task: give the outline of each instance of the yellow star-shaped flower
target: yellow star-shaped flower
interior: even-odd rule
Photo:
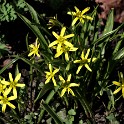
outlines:
[[[65,55],[65,60],[68,61],[69,61],[69,57],[68,52],[71,51],[75,51],[79,48],[74,47],[70,47],[63,45],[59,51],[55,54],[55,58],[60,57],[58,56],[62,55],[63,52]]]
[[[18,73],[16,77],[15,76],[15,80],[13,80],[12,75],[13,74],[9,73],[9,80],[11,81],[7,81],[3,80],[0,82],[5,85],[8,85],[9,87],[8,89],[7,87],[6,93],[7,91],[6,95],[7,93],[8,95],[13,88],[13,93],[16,98],[17,96],[17,92],[16,87],[23,87],[26,85],[24,84],[18,83],[18,81],[19,81],[21,77],[21,73]]]
[[[52,33],[56,38],[58,40],[56,40],[49,44],[49,47],[53,47],[53,46],[57,45],[57,53],[61,48],[61,47],[63,44],[69,47],[73,47],[73,46],[69,41],[68,43],[67,39],[74,36],[74,34],[71,34],[64,36],[66,28],[67,27],[63,27],[61,30],[60,35],[59,35],[53,31]]]
[[[84,19],[94,20],[93,19],[93,18],[89,16],[83,14],[85,14],[88,10],[89,12],[90,7],[88,7],[81,11],[75,6],[74,9],[75,7],[76,12],[68,12],[67,14],[71,15],[75,17],[73,21],[72,22],[72,26],[74,26],[77,21],[80,20],[80,22],[84,23]]]
[[[6,109],[6,107],[7,105],[14,109],[15,109],[15,106],[11,103],[10,102],[11,100],[15,100],[16,98],[16,96],[12,96],[8,97],[7,98],[8,92],[6,89],[4,93],[3,91],[3,95],[0,96],[0,103],[2,106],[2,112],[4,113]]]
[[[59,70],[60,69],[55,69],[54,72],[51,64],[49,64],[49,68],[50,72],[46,71],[45,74],[46,72],[46,79],[45,84],[49,82],[50,82],[51,78],[55,87],[56,86],[57,86],[56,82],[54,77],[55,75]]]
[[[35,44],[31,44],[29,45],[30,51],[30,53],[28,55],[29,57],[33,55],[33,56],[37,55],[35,56],[40,57],[40,54],[37,52],[39,52],[39,48],[40,44],[38,42],[38,38],[36,38]]]
[[[89,67],[88,63],[90,63],[91,59],[91,58],[88,59],[89,54],[90,50],[91,49],[88,49],[86,55],[84,57],[84,51],[82,51],[81,58],[80,60],[75,60],[74,63],[80,63],[80,64],[76,72],[76,74],[78,74],[82,67],[85,66],[88,70],[92,72],[91,68]],[[97,58],[92,58],[92,62],[94,62],[96,59]]]
[[[71,74],[69,74],[66,81],[65,81],[63,77],[59,75],[59,78],[62,83],[61,86],[63,88],[61,92],[60,97],[62,97],[65,93],[67,90],[68,94],[71,93],[74,97],[75,95],[72,89],[70,88],[72,87],[76,87],[80,85],[75,83],[70,83],[71,78]]]
[[[124,73],[120,72],[119,77],[119,82],[115,81],[112,82],[113,84],[118,86],[118,87],[113,93],[113,94],[117,94],[121,89],[122,91],[122,95],[124,99],[124,79],[123,74]]]

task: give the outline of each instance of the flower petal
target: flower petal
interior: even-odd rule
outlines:
[[[124,99],[124,87],[122,87],[122,95]]]
[[[66,39],[72,37],[74,37],[74,34],[70,34],[63,37]]]
[[[52,79],[54,86],[57,86],[56,82],[53,76]]]
[[[120,86],[121,86],[121,83],[116,81],[111,82],[115,85]]]
[[[10,82],[13,82],[12,74],[10,72],[9,74],[9,78]]]
[[[65,84],[65,81],[63,77],[59,75],[60,82],[61,80],[63,84],[64,82]]]
[[[64,27],[61,29],[60,36],[64,36],[64,35],[66,28],[67,27]]]
[[[67,89],[68,88],[64,88],[61,92],[60,97],[62,97],[65,93]]]
[[[83,9],[81,13],[82,15],[88,11],[89,11],[90,7],[85,8],[84,11]]]
[[[72,89],[70,88],[68,88],[68,93],[69,95],[69,91],[72,95],[72,96],[76,96],[75,95]]]
[[[73,47],[73,46],[70,42],[66,41],[64,41],[64,44],[69,47]]]
[[[88,49],[86,55],[85,54],[85,59],[87,59],[90,51],[90,49]]]
[[[17,83],[16,86],[19,87],[25,87],[25,84],[23,84]]]
[[[69,61],[69,57],[67,52],[65,52],[65,60],[68,61]]]
[[[81,58],[84,59],[84,51],[82,51]]]
[[[57,39],[60,37],[57,33],[53,31],[52,33],[56,38]]]
[[[67,86],[70,87],[76,87],[80,85],[81,84],[71,83]]]
[[[15,109],[16,107],[11,103],[9,102],[7,103],[11,108]]]
[[[14,82],[18,82],[19,81],[21,77],[21,73],[18,73],[14,81]]]
[[[49,66],[50,73],[52,73],[52,65],[50,63]]]
[[[122,88],[120,87],[114,91],[113,94],[115,94],[119,92]]]
[[[13,87],[10,87],[6,89],[4,93],[6,96],[11,92],[12,88]]]
[[[77,75],[81,69],[83,66],[84,65],[80,65],[77,70],[76,73]]]
[[[17,99],[17,92],[16,88],[13,88],[13,94]]]
[[[3,104],[2,107],[2,112],[4,113],[6,109],[6,104]]]
[[[72,22],[72,26],[74,26],[76,22],[77,22],[79,18],[77,16]]]
[[[5,85],[10,85],[10,82],[3,80],[0,82]]]
[[[92,71],[88,64],[85,64],[85,66],[91,73]]]
[[[56,69],[53,71],[53,75],[55,75],[59,70],[60,69]]]
[[[75,6],[74,7],[76,11],[77,12],[81,11]]]
[[[75,60],[74,63],[81,63],[83,61],[81,60]]]
[[[70,82],[71,78],[71,74],[69,74],[67,78],[67,82]]]
[[[83,15],[83,19],[84,18],[88,19],[92,21],[93,19],[93,18],[89,16]]]
[[[54,57],[56,58],[60,56],[61,54],[62,56],[63,51],[62,50],[58,52],[57,52]]]
[[[8,96],[8,101],[14,100],[18,98],[15,96],[10,96],[9,98]]]
[[[51,47],[57,44],[58,42],[58,40],[57,40],[53,41],[53,42],[49,44],[49,47]]]

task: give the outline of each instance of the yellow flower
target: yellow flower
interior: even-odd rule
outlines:
[[[24,87],[25,85],[26,84],[21,84],[17,82],[19,81],[21,77],[21,73],[18,73],[16,77],[15,76],[15,80],[13,80],[12,75],[13,74],[9,73],[9,78],[10,82],[8,81],[2,80],[1,83],[5,85],[9,85],[9,87],[6,91],[8,95],[13,88],[13,93],[16,98],[17,96],[17,92],[16,87]]]
[[[71,47],[70,47],[63,45],[59,51],[55,54],[55,58],[59,57],[59,56],[63,54],[61,53],[65,53],[65,60],[68,61],[69,61],[69,59],[68,52],[71,51],[75,51],[79,48]]]
[[[69,95],[69,91],[74,97],[75,95],[72,89],[70,88],[72,87],[76,87],[80,85],[75,83],[70,83],[71,78],[71,74],[69,74],[66,81],[65,81],[63,77],[59,75],[59,78],[62,83],[62,88],[63,88],[61,92],[60,97],[62,97],[65,93],[67,91]]]
[[[118,93],[121,89],[122,91],[122,95],[124,99],[124,81],[123,74],[124,73],[120,72],[119,77],[119,82],[115,81],[112,82],[113,84],[119,86],[113,93],[114,94]]]
[[[80,20],[80,22],[84,23],[84,19],[94,20],[93,19],[93,18],[89,16],[83,14],[85,14],[88,10],[89,12],[90,7],[88,7],[81,11],[75,6],[74,9],[75,7],[76,12],[68,12],[67,14],[74,16],[75,18],[72,22],[72,26],[74,26],[77,21]]]
[[[49,29],[53,28],[56,24],[57,26],[57,16],[53,16],[55,17],[51,17],[49,20],[48,25],[47,23],[48,29]]]
[[[40,54],[38,53],[40,44],[38,44],[38,38],[36,38],[35,45],[34,44],[30,44],[29,46],[30,50],[30,54],[29,52],[28,56],[32,56],[33,54],[33,56],[37,55],[35,56],[40,57]]]
[[[68,43],[67,39],[74,36],[74,34],[71,34],[64,36],[66,28],[67,27],[63,27],[61,30],[60,35],[59,35],[53,31],[52,33],[56,38],[58,40],[56,40],[49,44],[49,47],[53,47],[53,46],[57,45],[57,53],[61,48],[61,47],[63,44],[69,47],[73,47],[73,46],[69,41]]]
[[[50,83],[51,78],[55,87],[56,86],[57,86],[56,82],[54,78],[55,74],[59,71],[59,69],[55,69],[54,72],[51,64],[49,64],[49,68],[50,72],[46,71],[45,74],[46,72],[46,79],[45,83],[46,85],[49,81]]]
[[[0,79],[0,94],[3,93],[6,87],[6,85],[3,85],[1,82],[2,80]],[[6,80],[4,79],[3,79],[4,82]]]
[[[3,96],[0,96],[0,103],[2,106],[2,112],[4,113],[6,109],[6,107],[7,105],[14,109],[15,109],[15,106],[11,103],[8,101],[15,100],[17,98],[14,96],[7,97],[8,94],[7,89],[3,94]]]
[[[76,72],[76,74],[78,74],[82,67],[85,66],[88,70],[92,72],[91,68],[89,67],[88,63],[90,63],[91,59],[90,57],[88,60],[88,54],[89,56],[90,49],[88,49],[86,55],[84,57],[84,51],[82,51],[81,58],[80,60],[75,60],[74,63],[80,63],[80,64]],[[92,62],[94,62],[96,59],[97,58],[92,58]]]

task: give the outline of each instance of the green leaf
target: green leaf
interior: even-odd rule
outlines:
[[[38,17],[36,12],[32,6],[25,2],[28,8],[33,20],[36,22],[34,23],[40,24]]]
[[[0,75],[2,73],[7,69],[14,63],[19,59],[17,58],[13,58],[15,59],[12,59],[10,63],[9,63],[0,70]]]
[[[38,102],[36,101],[39,100],[48,90],[53,89],[54,86],[52,85],[54,84],[48,83],[46,84],[45,84],[39,93],[37,97],[34,102],[34,103]]]
[[[104,35],[109,32],[113,30],[114,20],[114,10],[113,8],[110,12],[110,13],[107,19],[106,25],[104,29],[103,34]]]
[[[31,25],[33,24],[29,21],[31,20],[29,20],[25,17],[22,15],[18,13],[18,15],[25,23],[33,32],[39,40],[39,41],[41,45],[42,48],[43,46],[43,49],[48,50],[50,53],[50,48],[49,50],[48,45],[45,39],[41,33],[39,29],[36,25]]]
[[[68,112],[69,115],[76,115],[76,113],[74,109],[70,109]]]
[[[57,124],[63,124],[62,120],[58,117],[58,116],[52,109],[45,101],[42,101],[42,105],[44,109],[48,112],[55,121]]]
[[[114,60],[124,59],[124,48],[122,48],[122,49],[115,53],[112,58]]]

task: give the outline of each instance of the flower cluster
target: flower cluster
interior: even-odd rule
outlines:
[[[49,44],[49,47],[55,48],[56,50],[55,58],[59,57],[59,56],[63,54],[61,53],[65,53],[65,60],[68,61],[69,59],[68,52],[71,51],[75,51],[79,48],[75,48],[67,39],[72,37],[75,35],[73,34],[66,35],[64,36],[66,29],[66,27],[63,27],[61,30],[60,35],[59,35],[55,32],[53,30],[52,34],[56,37],[57,40],[56,40]]]
[[[73,32],[72,34],[64,35],[68,32],[66,32],[66,27],[62,27],[62,28],[59,35],[55,32],[53,31],[52,33],[56,39],[56,40],[49,44],[49,47],[57,50],[54,57],[57,58],[63,54],[64,52],[65,56],[65,59],[68,63],[69,59],[69,52],[71,51],[73,52],[78,50],[78,48],[73,46],[72,42],[73,42],[72,40],[68,40],[69,38],[73,38],[74,36]],[[45,84],[50,82],[52,79],[52,81],[55,87],[56,86],[58,85],[56,79],[54,78],[58,76],[56,75],[59,75],[59,79],[61,83],[61,86],[62,90],[60,95],[61,97],[65,94],[66,90],[67,92],[72,94],[72,96],[76,96],[71,88],[72,87],[79,87],[79,83],[71,83],[71,78],[72,74],[69,74],[66,81],[59,73],[60,69],[57,69],[53,70],[53,68],[51,64],[49,64],[49,71],[46,71],[46,79]],[[80,64],[76,72],[77,75],[84,65],[90,72],[92,71],[88,64],[89,63],[93,62],[97,59],[95,57],[89,58],[88,58],[90,51],[90,49],[88,49],[86,55],[84,55],[84,50],[82,51],[81,58],[80,60],[74,60],[72,57],[73,63],[78,63]],[[84,19],[86,18],[87,19],[92,20],[92,17],[84,15],[90,8],[89,7],[85,9],[81,12],[76,6],[75,8],[76,12],[69,12],[67,13],[71,15],[76,17],[75,18],[72,22],[72,26],[76,23],[79,18],[80,22],[84,23]]]
[[[6,108],[7,105],[14,109],[15,109],[15,106],[11,103],[9,102],[12,100],[18,99],[17,98],[17,89],[15,88],[19,87],[23,87],[26,85],[24,84],[18,83],[18,81],[19,81],[21,77],[21,73],[18,73],[14,80],[13,79],[12,75],[13,74],[9,73],[9,81],[7,81],[4,79],[0,80],[0,103],[2,106],[2,112],[5,112]],[[11,91],[13,91],[13,96],[11,92]]]

